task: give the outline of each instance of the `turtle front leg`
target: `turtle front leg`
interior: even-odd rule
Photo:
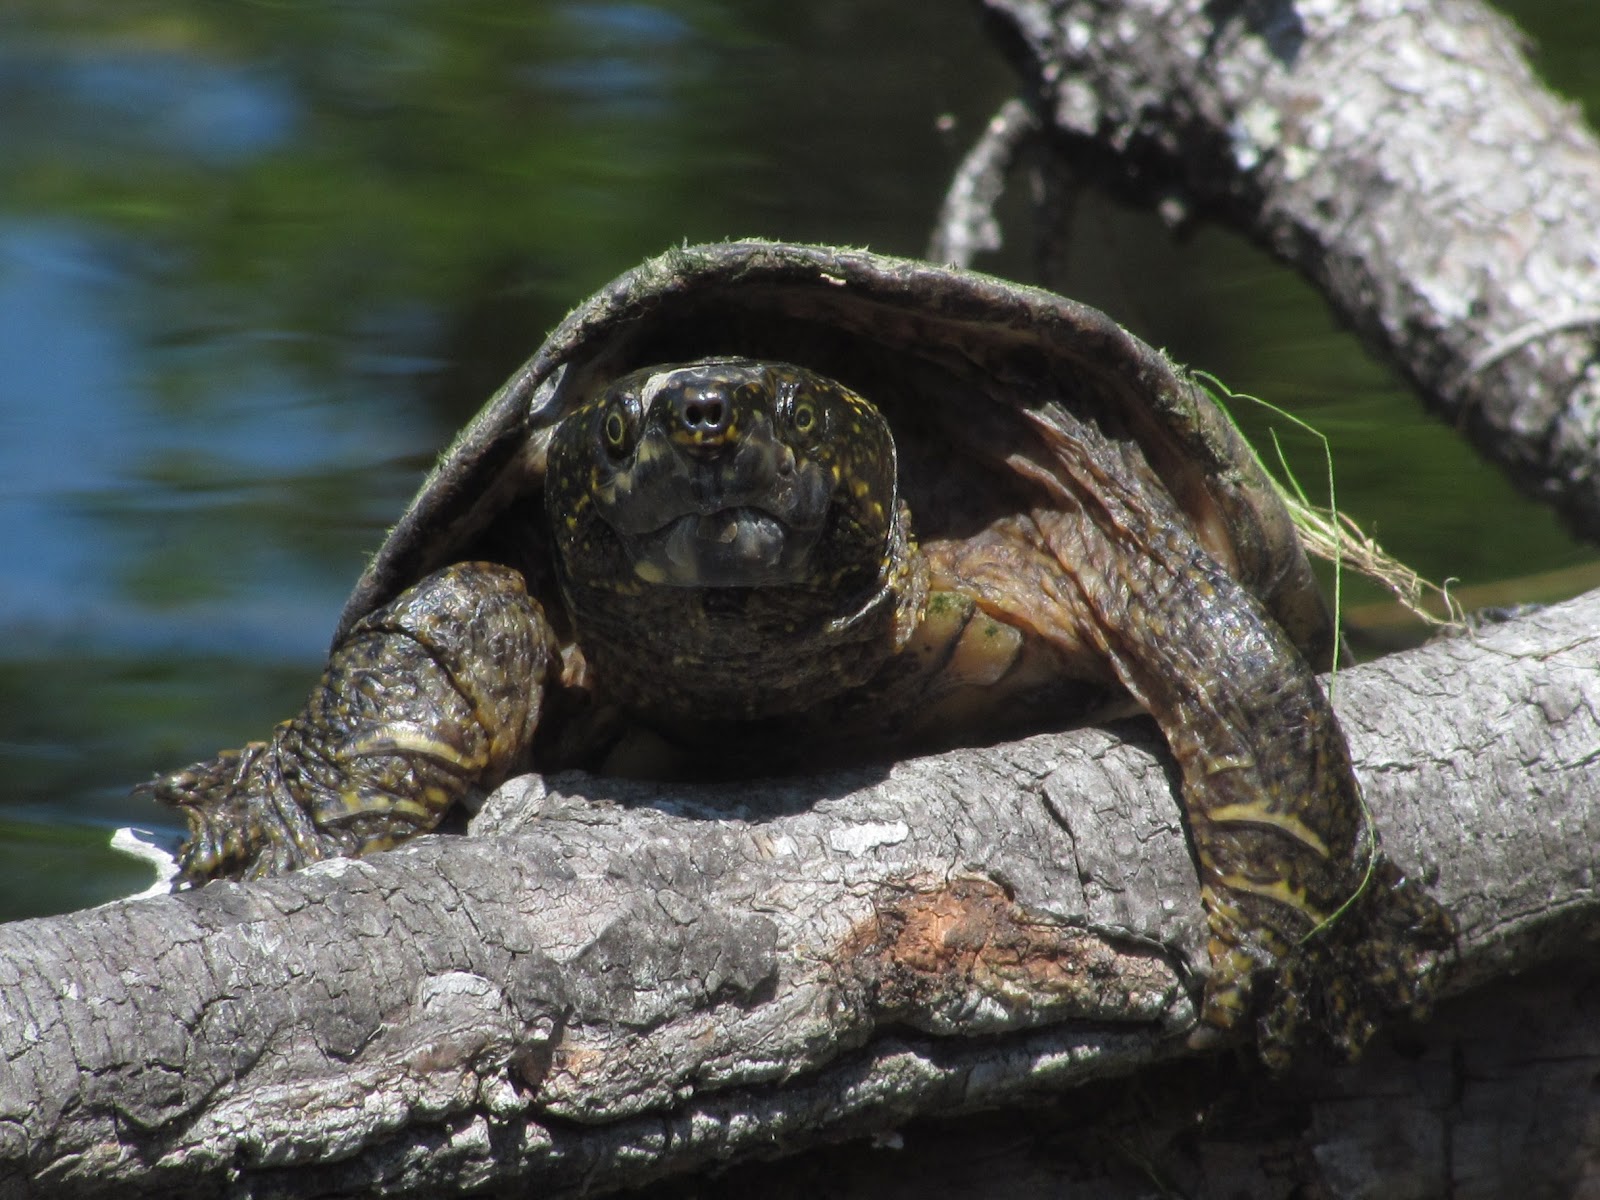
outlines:
[[[1194,1043],[1203,1047],[1256,1024],[1262,1058],[1273,1068],[1285,1066],[1301,1043],[1321,1042],[1348,1059],[1356,1056],[1386,1013],[1424,1013],[1440,958],[1453,945],[1453,922],[1440,906],[1382,856],[1334,711],[1310,667],[1258,601],[1194,542],[1178,522],[1150,522],[1127,507],[1118,512],[1120,543],[1090,521],[1077,524],[1072,572],[1088,629],[1125,685],[1156,718],[1182,771],[1184,807],[1198,864],[1208,922],[1211,965]]]
[[[477,562],[453,565],[428,577],[355,625],[332,653],[324,675],[298,716],[278,726],[269,742],[252,744],[143,784],[139,791],[183,810],[191,831],[179,862],[186,882],[256,878],[294,869],[315,860],[382,849],[432,829],[459,798],[494,787],[519,763],[534,735],[544,694],[561,666],[556,642],[541,607],[528,595],[520,573],[498,564]]]
[[[1194,1042],[1202,1047],[1256,1029],[1263,1060],[1280,1067],[1308,1041],[1354,1058],[1385,1013],[1423,1014],[1441,961],[1453,946],[1453,921],[1437,903],[1382,856],[1335,714],[1309,664],[1255,596],[1202,547],[1189,521],[1136,450],[1061,409],[1030,411],[1034,436],[1009,445],[1007,464],[1039,488],[1038,506],[957,549],[943,572],[992,611],[1058,646],[1067,662],[1095,659],[1156,719],[1183,773],[1182,797],[1207,912],[1209,965]]]

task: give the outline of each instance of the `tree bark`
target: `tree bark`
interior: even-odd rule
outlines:
[[[901,1130],[777,1163],[753,1163],[636,1193],[643,1200],[811,1200],[818,1195],[898,1200],[1149,1200],[1153,1196],[1249,1200],[1359,1197],[1381,1200],[1504,1200],[1509,1196],[1561,1200],[1593,1195],[1600,1146],[1591,1084],[1600,1068],[1599,966],[1579,958],[1518,975],[1447,1002],[1426,1029],[1374,1045],[1357,1068],[1301,1072],[1276,1081],[1222,1059],[1167,1064],[996,1112],[914,1122]]]
[[[643,785],[576,775],[512,781],[477,816],[471,837],[427,837],[403,849],[248,885],[226,884],[0,928],[0,1195],[436,1195],[499,1190],[556,1195],[603,1191],[711,1165],[894,1128],[913,1117],[1017,1103],[1189,1056],[1183,1036],[1193,1018],[1186,964],[1203,961],[1200,910],[1169,761],[1142,722],[800,780],[708,787]],[[1558,607],[1340,674],[1334,698],[1390,856],[1430,881],[1461,922],[1460,954],[1442,981],[1451,994],[1590,946],[1600,924],[1594,879],[1600,823],[1600,591]],[[1500,1142],[1479,1151],[1478,1168],[1508,1186],[1545,1166]],[[1294,1094],[1367,1102],[1356,1077],[1309,1068]],[[1540,1103],[1592,1106],[1593,1028],[1570,1059],[1589,1071]],[[1426,1130],[1464,1145],[1481,1114],[1445,1107]],[[1324,1128],[1313,1162],[1352,1163],[1349,1124]]]
[[[1556,100],[1533,79],[1512,25],[1476,0],[982,0],[1024,80],[1024,95],[1072,169],[1178,221],[1210,216],[1263,244],[1305,274],[1368,344],[1407,375],[1422,396],[1525,489],[1549,502],[1586,537],[1600,538],[1600,185],[1600,146],[1575,109]],[[935,244],[960,245],[964,232],[955,228]]]

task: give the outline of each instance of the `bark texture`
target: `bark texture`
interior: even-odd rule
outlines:
[[[1186,1056],[1182,1035],[1193,1017],[1186,963],[1201,962],[1201,915],[1169,764],[1143,724],[1128,724],[771,785],[666,788],[573,776],[513,781],[485,806],[470,837],[433,837],[365,860],[328,862],[289,877],[132,902],[0,928],[0,1195],[306,1195],[596,1192],[826,1140],[892,1130],[909,1119],[1040,1098]],[[1444,982],[1453,993],[1566,953],[1587,953],[1600,926],[1594,874],[1600,823],[1600,592],[1503,625],[1341,674],[1334,696],[1391,857],[1430,879],[1461,921],[1461,957]],[[1366,1172],[1457,1171],[1461,1162],[1508,1187],[1556,1166],[1506,1138],[1451,1156],[1495,1116],[1454,1101],[1434,1056],[1415,1059],[1438,1104]],[[1314,1168],[1356,1170],[1372,1138],[1394,1133],[1359,1075],[1311,1071],[1293,1093],[1348,1106],[1302,1148]],[[1538,1079],[1540,1108],[1593,1129],[1593,1023],[1549,1053],[1567,1053],[1572,1072]],[[1225,1156],[1237,1129],[1212,1140],[1178,1121],[1186,1142]],[[1567,1008],[1592,1014],[1593,991]]]
[[[1514,27],[1478,0],[982,0],[1025,79],[1025,95],[1073,168],[1177,220],[1211,216],[1264,244],[1303,273],[1368,343],[1409,377],[1425,399],[1527,490],[1547,501],[1590,539],[1600,537],[1600,148],[1577,111],[1554,98],[1532,77]]]
[[[1600,1059],[1600,966],[1580,958],[1520,975],[1447,1002],[1427,1027],[1374,1045],[1358,1068],[1303,1072],[1275,1081],[1227,1060],[1171,1063],[996,1113],[914,1122],[899,1131],[781,1162],[743,1164],[718,1176],[657,1185],[639,1200],[811,1200],[817,1196],[910,1200],[1151,1200],[1156,1197],[1303,1200],[1344,1197],[1396,1200],[1572,1199],[1595,1195],[1600,1139],[1593,1089]]]

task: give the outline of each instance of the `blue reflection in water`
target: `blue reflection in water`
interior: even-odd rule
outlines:
[[[84,142],[136,142],[151,151],[163,151],[216,165],[233,163],[282,145],[294,136],[298,113],[293,93],[284,81],[264,70],[241,68],[165,51],[144,52],[96,50],[86,53],[44,41],[0,50],[0,136],[15,150],[19,144],[46,151],[53,139],[46,132],[68,126],[80,141],[73,154],[81,158]]]
[[[584,54],[529,65],[521,74],[526,81],[561,94],[564,102],[594,121],[663,112],[670,103],[669,91],[676,76],[672,56],[687,49],[693,30],[680,16],[643,4],[585,4],[568,4],[561,9],[561,16],[579,31]]]
[[[352,464],[393,462],[417,451],[420,432],[386,399],[381,415],[368,405],[333,405],[274,375],[249,352],[253,336],[222,337],[199,353],[239,356],[236,384],[187,413],[165,410],[144,379],[152,355],[118,326],[127,299],[95,233],[71,225],[41,223],[0,226],[0,627],[5,633],[4,657],[37,653],[40,640],[142,651],[165,645],[314,661],[322,652],[340,600],[360,566],[355,560],[343,578],[321,578],[283,547],[245,542],[218,546],[239,593],[200,595],[193,602],[142,606],[124,592],[120,571],[184,529],[182,510],[243,503],[286,473],[338,472]],[[186,489],[146,477],[152,463],[184,462],[206,481],[202,489]]]
[[[219,405],[208,395],[186,422],[164,412],[150,390],[151,350],[132,332],[149,302],[117,263],[150,253],[151,247],[83,223],[47,219],[0,224],[0,622],[6,658],[37,656],[41,642],[131,650],[171,643],[301,657],[320,653],[334,597],[318,593],[291,564],[262,564],[264,586],[235,601],[159,612],[133,605],[119,589],[118,570],[163,535],[159,509],[177,499],[140,478],[141,469],[160,460],[218,458],[241,483],[292,460],[300,467],[351,447],[317,427],[316,415],[286,389],[269,387]],[[218,63],[181,53],[32,37],[0,50],[0,142],[8,146],[13,177],[50,172],[66,156],[75,171],[142,154],[224,167],[280,147],[295,136],[299,116],[292,90],[269,70]],[[258,422],[237,410],[242,402],[258,409]],[[146,520],[115,519],[146,508]],[[271,415],[271,437],[258,429]]]
[[[100,552],[62,502],[64,496],[106,487],[138,440],[133,396],[126,384],[129,348],[124,337],[99,313],[96,292],[107,281],[81,233],[59,225],[32,225],[0,230],[0,565],[0,613],[5,623],[68,627],[100,603]]]
[[[363,502],[383,511],[371,524],[372,542],[414,484],[415,457],[431,436],[404,403],[405,389],[391,380],[382,393],[322,395],[273,368],[259,334],[225,330],[177,349],[155,350],[135,334],[143,286],[118,269],[128,247],[91,225],[43,221],[0,223],[0,668],[11,691],[0,698],[8,715],[0,734],[0,918],[74,907],[142,886],[142,870],[118,863],[104,846],[109,827],[126,821],[175,829],[176,817],[130,799],[126,789],[154,767],[172,767],[244,736],[263,736],[294,701],[270,702],[272,663],[299,688],[311,683],[342,599],[361,566],[361,533],[340,535],[353,546],[335,567],[302,552],[303,531],[234,516],[268,509],[307,478],[356,476]],[[162,393],[160,363],[177,357],[224,362],[203,394],[177,404]],[[175,542],[185,547],[169,595],[143,599],[130,583],[143,564],[162,561]],[[327,520],[359,526],[366,514],[341,510]]]
[[[608,35],[614,36],[642,46],[660,46],[685,42],[693,35],[692,26],[680,15],[657,6],[635,3],[586,3],[569,3],[562,8],[563,15],[597,41]]]

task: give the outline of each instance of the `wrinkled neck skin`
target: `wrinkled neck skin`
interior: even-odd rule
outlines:
[[[890,531],[876,578],[866,587],[843,593],[797,586],[694,588],[647,585],[625,591],[564,581],[579,646],[591,668],[598,695],[665,728],[688,727],[799,714],[866,682],[905,645],[926,609],[929,570],[912,537],[909,513],[902,503]]]

